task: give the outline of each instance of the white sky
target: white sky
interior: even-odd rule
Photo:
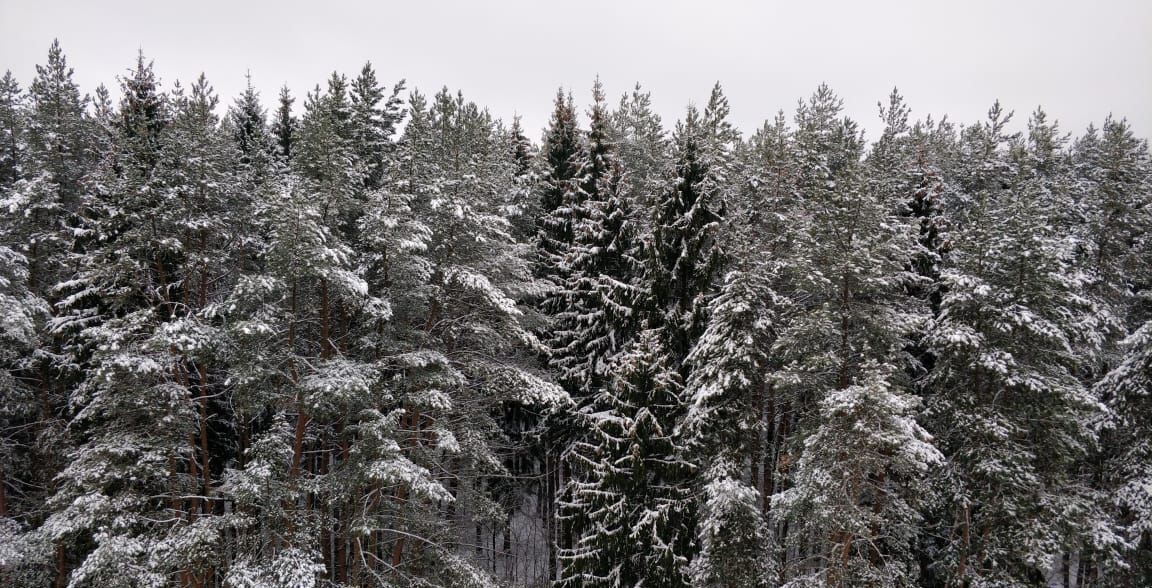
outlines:
[[[165,86],[206,73],[226,105],[243,88],[245,71],[250,69],[267,107],[273,105],[278,87],[286,82],[303,104],[303,93],[335,69],[353,76],[367,59],[372,61],[382,82],[390,84],[402,77],[429,94],[447,84],[506,120],[518,112],[532,135],[545,124],[557,86],[573,87],[578,101],[587,104],[594,75],[600,74],[612,100],[638,81],[652,91],[654,103],[669,126],[689,101],[704,101],[714,80],[720,80],[731,102],[734,122],[747,133],[783,107],[790,117],[796,103],[824,80],[845,99],[847,113],[876,135],[876,103],[897,85],[918,117],[931,113],[967,123],[982,118],[995,98],[1016,111],[1019,125],[1038,104],[1075,134],[1110,112],[1128,117],[1139,136],[1152,136],[1152,0],[1003,0],[767,1],[699,0],[695,2],[610,0],[481,2],[464,0],[268,1],[0,0],[0,68],[10,68],[25,87],[54,37],[59,39],[82,87],[89,91],[102,81],[115,91],[115,78],[133,64],[138,48],[153,60]]]

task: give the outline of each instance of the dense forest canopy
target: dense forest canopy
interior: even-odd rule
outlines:
[[[205,78],[163,85],[143,54],[112,91],[79,88],[58,43],[30,81],[0,79],[0,585],[39,587],[726,587],[1135,587],[1152,585],[1152,164],[1147,143],[1117,116],[1072,136],[1038,108],[1022,132],[1010,132],[1013,113],[995,102],[983,121],[916,120],[896,90],[879,105],[882,132],[869,143],[827,85],[746,136],[733,126],[721,86],[672,124],[660,120],[641,86],[615,101],[595,81],[586,108],[562,89],[541,141],[446,88],[432,96],[380,80],[370,63],[351,76],[336,72],[304,96],[262,97],[251,87],[224,105]]]

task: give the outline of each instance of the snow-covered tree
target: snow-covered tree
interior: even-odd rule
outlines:
[[[49,48],[47,64],[40,66],[28,92],[27,110],[20,117],[26,124],[21,132],[23,147],[22,177],[0,196],[0,206],[11,219],[0,228],[0,243],[10,246],[21,261],[13,261],[13,272],[20,268],[20,284],[11,285],[32,294],[35,308],[34,339],[11,368],[19,367],[18,379],[35,393],[35,410],[26,413],[27,420],[12,423],[12,431],[20,431],[18,446],[24,449],[27,467],[7,470],[15,495],[43,503],[61,466],[64,449],[60,414],[71,380],[52,371],[67,361],[61,352],[59,339],[46,332],[51,307],[60,297],[54,286],[71,277],[70,253],[78,220],[77,214],[93,161],[92,126],[84,111],[86,99],[82,98],[58,42]]]
[[[669,163],[670,145],[660,117],[653,109],[650,92],[645,92],[638,83],[632,91],[622,96],[617,108],[611,113],[609,120],[610,137],[617,150],[617,158],[627,172],[625,179],[633,208],[640,210],[653,206],[659,193]],[[650,220],[642,214],[639,220],[641,226],[646,228]]]
[[[299,122],[292,112],[293,105],[295,101],[286,85],[280,89],[276,111],[270,125],[270,132],[274,141],[275,153],[284,161],[290,161],[293,151],[293,147]]]
[[[0,487],[0,539],[7,547],[0,552],[0,575],[12,583],[34,585],[50,576],[41,538],[33,531],[44,513],[37,512],[42,503],[42,496],[29,485],[37,480],[33,474],[46,464],[36,464],[38,458],[56,459],[53,455],[30,450],[28,423],[36,423],[43,409],[36,395],[37,390],[22,377],[26,368],[26,359],[34,353],[37,343],[37,325],[42,323],[48,310],[42,300],[27,289],[27,262],[23,255],[5,245],[0,245],[0,366]]]
[[[679,370],[695,341],[704,332],[708,302],[714,296],[724,260],[719,234],[731,188],[729,178],[733,165],[733,151],[739,136],[728,120],[729,105],[717,83],[703,112],[691,105],[684,119],[678,123],[673,137],[674,167],[655,206],[650,249],[649,278],[657,319],[668,339],[668,350]]]
[[[904,291],[915,240],[912,225],[898,216],[899,204],[891,190],[874,180],[881,164],[866,165],[861,160],[863,145],[852,120],[838,118],[842,102],[824,85],[797,109],[795,138],[798,158],[798,191],[792,216],[804,220],[790,229],[794,243],[787,269],[793,275],[790,296],[797,306],[773,347],[783,360],[783,369],[773,376],[792,396],[797,422],[791,450],[800,453],[787,484],[773,497],[773,506],[788,522],[787,543],[796,552],[785,561],[784,580],[795,585],[914,585],[918,574],[912,547],[918,528],[915,501],[929,467],[938,457],[914,419],[917,403],[903,370],[911,361],[905,351],[921,309]],[[897,126],[886,132],[892,137],[906,130]]]
[[[554,280],[562,280],[561,266],[573,233],[571,214],[573,209],[580,202],[571,202],[569,198],[581,196],[581,192],[573,189],[572,183],[579,169],[577,159],[581,149],[580,134],[577,128],[577,115],[571,94],[565,95],[562,89],[557,92],[552,114],[537,161],[541,167],[538,187],[539,199],[539,213],[537,242],[539,248],[536,275]],[[545,303],[544,310],[549,311],[549,305]]]
[[[10,70],[6,70],[4,75],[0,80],[0,189],[7,191],[22,174],[23,151],[25,147],[23,136],[24,127],[22,103],[23,98],[20,86]]]
[[[1147,547],[1152,538],[1152,438],[1149,433],[1152,429],[1152,321],[1146,323],[1123,341],[1124,355],[1120,363],[1099,382],[1097,389],[1110,407],[1113,416],[1106,425],[1106,436],[1117,448],[1106,463],[1107,488],[1115,505],[1119,511],[1118,522],[1131,558],[1127,567],[1116,567],[1103,576],[1117,585],[1137,586],[1150,579]]]
[[[775,565],[767,532],[759,470],[763,463],[761,440],[765,430],[763,410],[770,368],[769,351],[777,329],[772,286],[762,266],[745,271],[730,271],[719,295],[711,302],[709,325],[686,359],[692,370],[687,385],[688,412],[682,424],[686,450],[702,468],[700,480],[702,491],[697,537],[700,550],[692,564],[693,586],[775,586]]]
[[[232,136],[240,152],[239,163],[244,169],[250,183],[257,185],[266,180],[271,171],[272,159],[274,147],[273,138],[268,130],[267,113],[260,100],[259,92],[253,87],[250,72],[246,77],[246,87],[229,110],[226,121],[231,130]]]
[[[930,325],[926,343],[937,360],[926,382],[929,393],[928,424],[948,462],[936,481],[943,505],[934,535],[943,541],[933,556],[935,572],[948,581],[1001,586],[1032,585],[1049,564],[1050,556],[1083,541],[1105,550],[1110,537],[1100,534],[1099,508],[1072,473],[1096,439],[1091,424],[1101,413],[1099,404],[1077,377],[1077,369],[1087,359],[1074,352],[1093,331],[1093,305],[1081,295],[1083,279],[1071,268],[1073,241],[1050,221],[1066,205],[1060,157],[1060,137],[1041,115],[1032,117],[1027,144],[1003,132],[1008,117],[996,103],[984,124],[966,128],[961,141],[966,161],[959,180],[967,201],[953,233],[952,247],[941,275],[943,290],[940,313]]]
[[[551,365],[558,369],[560,380],[572,392],[585,397],[597,390],[608,378],[613,356],[621,350],[637,329],[643,302],[639,279],[642,269],[638,256],[637,232],[623,182],[623,170],[615,158],[614,148],[608,136],[607,113],[601,86],[598,80],[593,89],[594,103],[590,112],[590,128],[576,164],[577,170],[569,190],[581,194],[565,196],[566,201],[574,203],[571,215],[572,239],[561,262],[561,280],[550,304],[558,308],[549,339]]]
[[[382,184],[389,161],[393,137],[397,125],[404,116],[400,94],[404,88],[404,81],[398,82],[388,94],[380,85],[371,64],[367,62],[350,86],[350,97],[352,104],[352,136],[353,148],[362,171],[365,190],[374,190]]]
[[[150,555],[185,511],[183,496],[198,494],[196,466],[188,441],[194,437],[196,418],[188,376],[171,350],[175,345],[186,349],[207,343],[195,333],[181,332],[178,276],[182,252],[157,217],[175,199],[163,183],[161,168],[171,116],[168,97],[160,91],[150,64],[141,55],[130,75],[123,79],[115,151],[103,162],[98,190],[85,204],[83,229],[90,236],[69,289],[75,293],[63,299],[53,328],[69,340],[68,348],[80,364],[82,381],[71,393],[68,404],[76,408],[67,429],[75,442],[67,467],[57,477],[52,513],[42,529],[53,542],[78,547],[79,565],[71,574],[70,585],[135,585],[161,582],[165,571]]]
[[[681,380],[657,330],[644,330],[617,360],[612,383],[601,390],[577,418],[590,432],[570,449],[565,458],[573,475],[560,500],[560,516],[574,520],[574,527],[580,531],[570,548],[560,552],[563,565],[560,586],[689,586],[688,566],[694,541],[691,493],[686,483],[694,466],[683,460],[679,438],[673,430],[684,404]]]

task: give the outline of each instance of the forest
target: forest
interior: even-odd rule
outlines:
[[[560,90],[541,138],[446,88],[432,95],[379,79],[371,64],[352,74],[335,73],[303,96],[262,97],[252,86],[223,105],[207,79],[163,83],[144,53],[109,87],[80,88],[58,42],[30,80],[0,79],[0,586],[61,588],[642,587],[646,588],[963,587],[1152,587],[1152,163],[1147,142],[1117,113],[1074,135],[1038,107],[1025,120],[995,101],[982,121],[917,118],[896,89],[879,103],[876,136],[867,137],[826,84],[755,129],[736,129],[719,83],[673,123],[660,120],[644,87],[610,99],[596,79],[586,91]]]

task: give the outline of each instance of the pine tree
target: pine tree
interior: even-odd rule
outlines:
[[[1109,541],[1101,550],[1089,542],[1079,550],[1073,550],[1056,568],[1103,578],[1117,585],[1139,585],[1147,582],[1148,559],[1142,557],[1139,546],[1148,541],[1142,504],[1148,504],[1139,487],[1148,477],[1140,461],[1147,461],[1147,449],[1141,440],[1149,429],[1140,401],[1141,363],[1147,366],[1148,296],[1152,278],[1148,261],[1152,253],[1147,235],[1152,226],[1149,204],[1152,200],[1152,172],[1146,142],[1135,138],[1125,120],[1106,119],[1100,134],[1093,127],[1075,144],[1071,155],[1076,174],[1073,209],[1079,213],[1069,230],[1078,237],[1076,265],[1087,277],[1085,292],[1096,304],[1098,321],[1091,342],[1099,347],[1098,353],[1083,353],[1096,361],[1080,370],[1082,381],[1095,385],[1096,394],[1111,410],[1100,432],[1100,441],[1081,477],[1096,494],[1096,504],[1104,504],[1117,533],[1125,539],[1118,555]],[[1127,560],[1131,568],[1119,562]]]
[[[22,107],[23,97],[19,84],[9,69],[0,80],[0,190],[7,191],[22,175],[23,151],[25,147],[22,135],[24,131],[23,111]]]
[[[22,378],[28,358],[34,354],[37,346],[37,328],[49,311],[44,302],[27,289],[27,261],[20,253],[5,245],[0,245],[0,541],[6,546],[0,562],[0,577],[16,585],[42,583],[49,575],[43,571],[50,567],[41,538],[35,530],[44,514],[38,512],[44,499],[29,485],[37,480],[27,473],[37,471],[36,460],[43,455],[29,450],[28,436],[24,431],[41,416],[41,406],[36,396],[36,388]],[[56,456],[49,454],[42,456],[55,462]]]
[[[475,543],[488,529],[494,543],[497,529],[505,529],[509,507],[497,501],[510,498],[495,480],[507,475],[497,450],[500,423],[496,421],[497,407],[514,403],[539,409],[552,404],[562,405],[566,397],[558,389],[508,361],[531,336],[520,323],[522,314],[514,301],[531,287],[529,262],[510,237],[506,211],[515,168],[505,138],[491,117],[472,103],[444,89],[427,107],[423,96],[414,93],[409,106],[411,116],[398,147],[395,183],[378,193],[380,204],[364,220],[364,234],[374,246],[373,263],[388,273],[394,319],[376,351],[389,358],[386,369],[398,377],[396,400],[402,411],[398,432],[416,440],[401,443],[401,454],[420,467],[438,473],[436,483],[448,497],[431,501],[428,508],[408,507],[407,490],[395,495],[400,510],[390,524],[411,534],[392,545],[391,564],[420,572],[430,582],[453,585],[452,575],[469,570],[482,576],[478,561],[460,562],[450,547],[460,541]],[[457,519],[457,512],[473,513],[474,522]],[[479,557],[496,561],[496,555],[477,548]]]
[[[1149,313],[1148,304],[1140,300],[1140,291],[1152,288],[1152,271],[1145,262],[1152,249],[1146,236],[1152,228],[1152,214],[1147,206],[1152,193],[1152,166],[1146,142],[1135,137],[1127,121],[1108,118],[1099,134],[1092,128],[1075,146],[1073,157],[1079,169],[1075,190],[1076,206],[1083,216],[1080,226],[1072,228],[1083,234],[1078,263],[1090,276],[1089,291],[1102,307],[1107,326],[1127,332],[1134,330]],[[1110,359],[1106,350],[1105,361]]]
[[[1149,392],[1152,388],[1152,321],[1148,321],[1122,342],[1125,353],[1120,363],[1097,384],[1097,390],[1111,408],[1111,417],[1106,424],[1105,436],[1118,449],[1106,461],[1105,487],[1118,511],[1117,522],[1123,537],[1129,567],[1114,566],[1104,577],[1118,586],[1140,586],[1151,580],[1147,546],[1152,539],[1152,463],[1152,435],[1152,405]]]
[[[229,317],[233,367],[234,405],[246,444],[240,465],[225,474],[221,492],[235,500],[239,522],[258,515],[263,526],[239,528],[247,549],[238,554],[240,560],[228,572],[230,581],[240,583],[242,578],[272,578],[310,585],[321,571],[337,572],[322,565],[321,539],[332,523],[323,516],[329,504],[347,505],[345,493],[335,490],[353,478],[342,468],[321,468],[306,452],[329,456],[342,454],[333,447],[332,436],[339,442],[341,430],[333,426],[348,419],[360,430],[362,418],[374,422],[376,399],[386,397],[378,366],[346,355],[339,341],[343,334],[332,310],[340,307],[371,332],[390,316],[387,303],[373,296],[351,264],[352,252],[325,221],[322,201],[311,196],[302,181],[289,175],[271,198],[255,202],[254,214],[268,238],[261,253],[261,268],[241,277],[223,307]],[[427,474],[396,478],[395,470],[380,468],[376,480],[382,484],[423,484]],[[266,552],[256,540],[269,535],[278,538]],[[405,472],[405,462],[394,466]]]
[[[789,586],[916,586],[918,570],[914,553],[920,517],[914,497],[924,490],[923,483],[930,468],[941,461],[940,453],[930,442],[930,436],[916,423],[914,414],[920,400],[892,381],[896,375],[890,366],[869,362],[859,367],[859,374],[851,385],[830,390],[819,403],[819,425],[804,441],[804,450],[797,463],[792,487],[773,497],[773,505],[789,515],[797,528],[791,536],[794,541],[800,538],[812,544],[810,561],[790,562],[796,569]]]
[[[776,343],[784,368],[772,377],[790,391],[796,418],[790,451],[800,453],[786,486],[777,490],[771,506],[789,521],[786,539],[790,548],[806,547],[785,561],[784,579],[795,584],[914,586],[917,574],[912,546],[918,530],[916,500],[929,467],[940,458],[915,420],[916,399],[904,374],[911,359],[904,354],[921,309],[904,292],[904,285],[914,279],[907,270],[914,248],[913,227],[898,216],[900,192],[884,185],[884,152],[904,131],[901,105],[895,103],[886,133],[868,165],[861,161],[863,145],[853,120],[838,118],[842,102],[823,84],[797,111],[795,139],[799,165],[796,198],[791,218],[805,219],[789,229],[795,245],[786,270],[792,274],[790,297],[798,306]]]
[[[308,97],[299,122],[286,88],[270,123],[251,83],[221,119],[217,97],[204,77],[163,88],[143,54],[122,79],[118,104],[104,85],[83,96],[58,42],[23,91],[10,73],[0,79],[0,586],[489,586],[558,583],[563,586],[1145,586],[1152,580],[1151,473],[1152,158],[1127,121],[1112,117],[1073,140],[1038,109],[1018,135],[997,103],[985,124],[955,128],[947,119],[914,121],[897,91],[879,107],[884,129],[870,145],[826,85],[800,106],[792,126],[781,112],[743,142],[730,124],[719,88],[667,138],[648,94],[637,86],[609,113],[597,81],[587,131],[578,129],[572,98],[561,92],[540,152],[515,119],[507,126],[457,92],[413,93],[405,106],[368,65],[350,79],[335,73]]]
[[[960,180],[968,201],[940,279],[944,288],[940,315],[931,323],[926,341],[937,361],[925,384],[931,392],[927,423],[949,462],[937,481],[945,508],[934,534],[947,540],[934,555],[937,574],[951,582],[979,582],[1010,586],[1032,585],[1049,564],[1051,555],[1073,547],[1097,528],[1099,511],[1089,493],[1071,474],[1096,439],[1090,425],[1099,415],[1099,405],[1075,375],[1082,360],[1068,351],[1082,345],[1093,309],[1081,293],[1082,283],[1070,267],[1072,241],[1048,221],[1066,204],[1059,136],[1040,113],[1032,118],[1027,144],[1003,134],[1008,118],[996,103],[986,123],[965,129],[962,141],[967,161]]]
[[[625,178],[633,209],[647,209],[654,206],[656,196],[661,192],[661,184],[669,166],[670,145],[660,117],[652,108],[650,92],[645,92],[638,83],[631,92],[621,97],[618,107],[609,117],[610,137],[617,150],[617,158],[627,172]],[[639,226],[647,229],[650,219],[642,215],[639,219]]]
[[[356,230],[356,224],[363,213],[363,201],[359,198],[363,183],[363,170],[354,148],[353,137],[352,108],[348,95],[346,78],[334,72],[329,78],[326,91],[322,92],[319,86],[309,93],[296,141],[293,163],[296,172],[320,201],[320,212],[326,224],[339,231],[342,238],[351,240]]]
[[[13,488],[27,500],[43,502],[52,486],[52,479],[63,466],[63,422],[59,415],[63,407],[67,388],[75,382],[52,372],[64,362],[60,341],[46,331],[52,307],[60,297],[54,286],[71,277],[69,254],[72,248],[80,204],[92,166],[91,125],[84,112],[86,99],[81,97],[59,44],[55,42],[49,49],[47,65],[37,66],[37,75],[30,86],[23,134],[25,159],[22,177],[0,201],[12,215],[1,231],[4,242],[20,253],[23,283],[18,286],[32,295],[36,310],[34,328],[35,338],[20,359],[18,377],[34,393],[36,410],[25,414],[29,420],[12,424],[25,460],[26,468],[8,470]],[[36,513],[34,523],[40,523],[44,513]]]

